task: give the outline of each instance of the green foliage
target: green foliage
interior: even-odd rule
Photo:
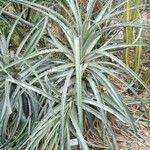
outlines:
[[[0,0],[0,7],[4,6],[5,3],[9,1],[5,0]]]
[[[9,31],[10,31],[10,27],[2,20],[0,20],[0,29],[2,33],[8,35]]]
[[[107,141],[107,147],[118,149],[116,138],[109,117],[111,113],[116,120],[128,126],[131,132],[137,133],[135,122],[126,105],[123,94],[110,78],[114,78],[124,85],[125,89],[130,89],[135,96],[138,97],[137,91],[121,77],[124,74],[131,77],[135,82],[137,81],[150,92],[149,88],[145,84],[127,65],[117,58],[116,53],[130,47],[142,46],[139,44],[128,44],[123,42],[123,40],[119,43],[115,41],[115,37],[118,30],[122,30],[124,27],[129,26],[139,28],[143,26],[137,22],[127,24],[123,22],[114,23],[113,20],[116,20],[116,16],[122,14],[120,10],[124,4],[123,2],[113,6],[113,0],[111,0],[103,6],[101,10],[93,18],[93,13],[97,0],[89,0],[85,11],[84,18],[81,14],[81,9],[77,0],[66,0],[67,6],[65,7],[58,1],[59,8],[63,9],[67,12],[63,15],[51,7],[47,7],[38,3],[22,0],[11,0],[14,5],[21,5],[26,8],[38,12],[35,14],[40,14],[36,22],[32,23],[32,26],[21,39],[20,43],[15,48],[11,48],[10,43],[12,36],[16,29],[18,24],[27,22],[22,21],[22,16],[25,12],[24,9],[14,23],[7,37],[1,36],[0,45],[0,82],[1,86],[0,113],[0,149],[4,150],[9,149],[22,149],[29,150],[36,149],[49,150],[57,149],[66,150],[71,150],[70,139],[78,138],[80,149],[88,150],[91,145],[86,139],[85,118],[90,122],[94,122],[94,117],[101,121]],[[40,45],[41,40],[45,42],[44,46]],[[101,38],[105,36],[105,41],[101,42]],[[59,54],[58,57],[54,57],[54,54]],[[114,62],[108,62],[109,58]]]

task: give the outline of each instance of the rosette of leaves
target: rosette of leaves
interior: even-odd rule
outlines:
[[[108,141],[106,145],[114,149],[118,149],[115,133],[113,131],[111,122],[108,117],[111,113],[117,121],[118,120],[127,125],[132,132],[136,133],[136,129],[134,120],[127,107],[125,101],[123,94],[113,82],[110,77],[114,78],[123,84],[126,89],[130,89],[135,96],[138,96],[134,88],[123,79],[121,75],[124,74],[133,78],[133,81],[138,81],[149,91],[147,87],[139,77],[126,65],[116,56],[116,53],[128,47],[138,46],[134,44],[125,44],[122,42],[115,42],[115,37],[124,26],[128,26],[143,27],[137,23],[129,23],[113,22],[114,17],[122,13],[121,9],[125,2],[112,6],[113,0],[110,0],[97,14],[97,16],[93,16],[93,11],[97,0],[89,0],[86,9],[86,13],[82,16],[79,4],[77,0],[67,0],[67,9],[61,4],[59,5],[67,11],[64,16],[51,8],[46,7],[36,3],[22,0],[12,1],[35,10],[44,15],[39,24],[35,26],[23,40],[18,49],[16,49],[15,56],[20,59],[15,62],[11,66],[19,65],[21,62],[25,65],[19,74],[20,79],[15,79],[11,76],[6,79],[9,86],[15,85],[16,87],[13,91],[9,90],[5,95],[4,104],[8,101],[9,115],[6,114],[8,121],[4,119],[0,120],[6,129],[0,130],[3,134],[3,139],[1,148],[6,149],[10,148],[30,150],[35,149],[49,150],[58,149],[64,149],[71,150],[70,139],[77,138],[79,142],[80,149],[87,150],[93,145],[86,140],[85,119],[86,117],[91,124],[94,118],[99,119],[103,125]],[[53,21],[57,24],[57,28],[61,29],[62,34],[56,37],[49,24]],[[50,44],[50,48],[39,48],[38,44],[41,38]],[[11,118],[11,113],[17,118],[17,127]],[[32,37],[29,43],[25,45],[32,33]],[[11,124],[11,131],[7,130],[8,125]],[[53,57],[57,52],[60,57]],[[0,108],[4,113],[4,107]],[[13,110],[13,105],[17,104]],[[105,41],[101,38],[105,37]],[[2,71],[7,71],[2,68]],[[110,58],[112,62],[108,61]]]

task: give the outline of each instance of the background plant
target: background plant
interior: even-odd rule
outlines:
[[[139,74],[141,73],[142,61],[142,46],[138,46],[134,48],[129,48],[129,47],[125,49],[123,56],[124,57],[124,61],[129,67],[133,69],[135,73]],[[138,8],[136,7],[142,8],[142,1],[140,0],[131,1],[133,0],[127,0],[124,6],[124,15],[126,22],[133,22],[139,19],[140,20],[142,21],[142,16]],[[143,41],[143,33],[142,28],[137,30],[137,28],[131,27],[125,27],[124,30],[124,40],[127,44],[134,43],[142,43]],[[142,74],[145,74],[143,78],[146,83],[149,84],[150,79],[149,74],[149,69]],[[137,84],[133,86],[137,86],[135,87],[139,88],[139,92],[142,92],[143,90],[143,88],[136,83]],[[133,61],[132,62],[132,57],[135,60]],[[129,82],[131,82],[131,79],[129,79]]]
[[[128,82],[121,77],[124,74],[131,77],[135,81],[140,82],[143,87],[150,91],[143,81],[126,65],[121,60],[116,57],[117,52],[123,50],[128,47],[132,47],[141,46],[141,44],[124,43],[124,41],[116,42],[115,37],[126,27],[131,26],[137,28],[144,27],[138,22],[130,23],[120,22],[116,22],[116,16],[123,13],[121,9],[125,2],[122,2],[114,6],[111,0],[94,16],[93,13],[97,0],[89,0],[86,9],[84,16],[81,12],[78,1],[74,0],[67,0],[67,5],[65,6],[58,2],[59,8],[63,8],[66,12],[64,16],[58,11],[38,3],[21,0],[16,1],[12,1],[14,4],[21,5],[26,8],[36,12],[36,14],[40,14],[37,20],[33,22],[31,29],[26,31],[26,35],[22,37],[18,45],[12,49],[10,45],[10,40],[18,25],[22,21],[22,16],[25,10],[19,15],[7,37],[1,36],[1,64],[0,72],[3,77],[1,81],[2,90],[1,88],[0,112],[1,110],[0,123],[1,149],[44,149],[71,149],[70,143],[70,139],[78,138],[80,149],[88,149],[93,145],[86,140],[86,127],[85,120],[92,123],[96,117],[101,123],[104,131],[102,133],[106,140],[103,144],[104,147],[118,149],[116,138],[112,127],[112,123],[109,117],[111,113],[114,119],[119,120],[128,127],[130,131],[136,133],[137,131],[134,120],[126,105],[123,93],[124,90],[130,89],[135,96],[138,97],[137,91]],[[120,91],[111,78],[119,81],[123,86],[123,91]],[[44,41],[45,45],[40,45],[41,41]],[[61,31],[61,35],[56,33]],[[109,61],[111,58],[112,62]],[[100,147],[100,145],[95,146]]]

